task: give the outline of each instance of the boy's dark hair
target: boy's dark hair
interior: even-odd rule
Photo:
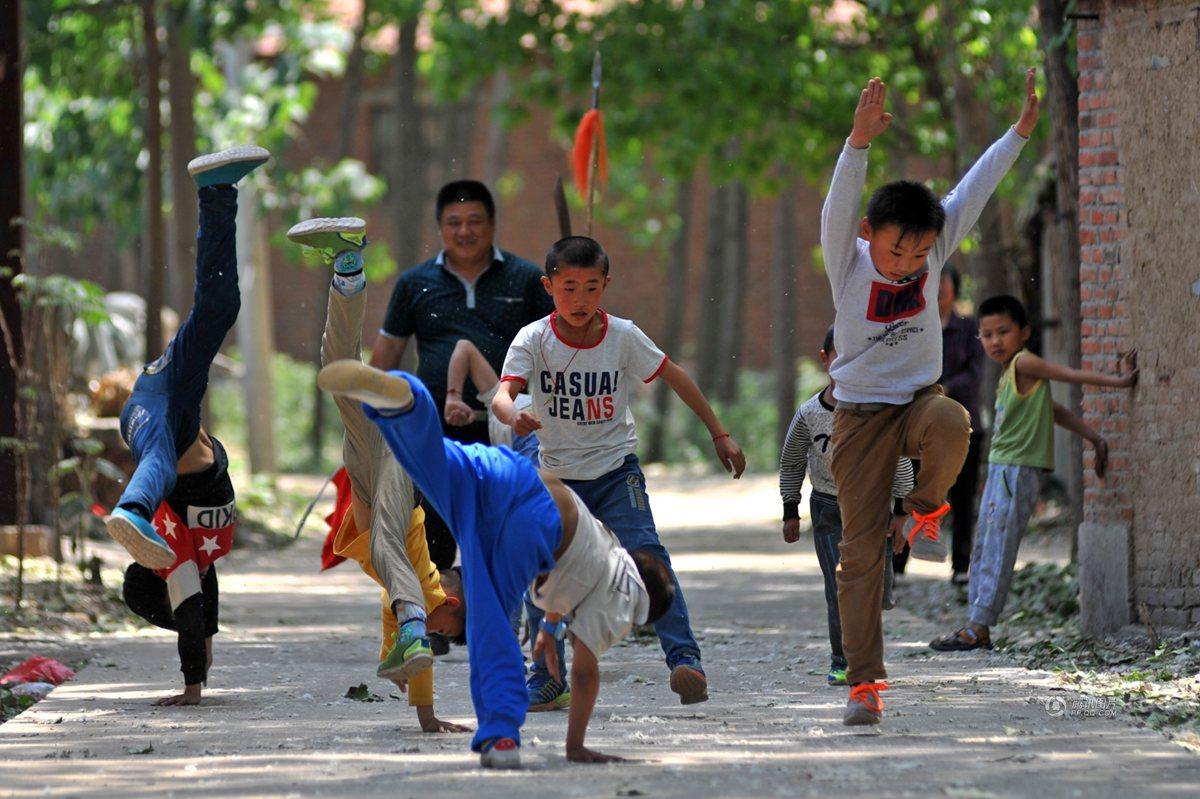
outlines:
[[[649,610],[645,624],[651,624],[663,616],[675,601],[675,587],[664,562],[649,550],[639,549],[630,553],[646,588],[649,600]]]
[[[900,228],[902,239],[910,234],[921,234],[932,231],[940,235],[945,224],[945,210],[931,190],[923,184],[912,181],[896,181],[882,186],[875,191],[868,202],[866,215],[868,223],[875,230],[887,225],[894,225]]]
[[[942,275],[951,281],[954,294],[956,298],[960,295],[962,278],[956,267],[949,263],[945,263],[942,268]]]
[[[1009,317],[1021,328],[1029,325],[1027,314],[1023,304],[1015,297],[1008,295],[998,295],[984,300],[980,305],[977,311],[977,317],[981,319],[986,316],[997,315],[1004,315]]]
[[[834,326],[830,325],[825,335],[822,346],[822,351],[828,353],[832,351],[834,344]]]
[[[485,207],[489,220],[495,220],[495,206],[493,198],[487,187],[481,182],[474,180],[457,180],[444,185],[438,192],[435,206],[437,223],[441,222],[444,209],[450,205],[463,202],[480,202]]]
[[[602,247],[595,240],[585,236],[569,236],[556,241],[547,252],[545,264],[545,274],[550,277],[557,272],[560,266],[597,267],[601,269],[603,275],[607,276],[609,271],[609,259]]]

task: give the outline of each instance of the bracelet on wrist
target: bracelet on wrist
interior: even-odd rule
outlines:
[[[446,395],[456,395],[461,396],[461,390],[451,388],[446,391]]]
[[[719,435],[713,437],[712,440],[715,442],[722,438],[731,438],[731,434],[726,432]]]

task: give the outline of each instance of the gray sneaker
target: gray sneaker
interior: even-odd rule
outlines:
[[[879,696],[879,692],[887,689],[887,683],[871,682],[857,684],[851,688],[848,702],[844,713],[843,722],[844,726],[862,726],[879,724],[882,717],[883,703]]]
[[[939,537],[941,520],[950,511],[950,504],[944,503],[941,507],[927,514],[922,514],[912,511],[911,516],[915,524],[907,534],[913,558],[936,562],[945,562],[949,553],[946,542]]]

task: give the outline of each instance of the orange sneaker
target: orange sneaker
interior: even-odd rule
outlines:
[[[848,701],[842,723],[847,726],[859,726],[877,724],[882,720],[883,702],[879,695],[880,691],[889,690],[886,682],[864,682],[851,687]]]
[[[939,538],[941,520],[951,509],[950,503],[945,503],[940,507],[926,515],[913,511],[911,515],[915,523],[907,535],[913,558],[937,562],[944,562],[948,555],[948,549],[945,541]]]

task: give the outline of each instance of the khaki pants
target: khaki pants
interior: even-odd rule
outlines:
[[[335,398],[344,426],[343,459],[355,496],[367,504],[370,515],[370,538],[372,563],[392,603],[402,601],[425,607],[424,595],[406,550],[406,538],[415,504],[413,484],[385,443],[376,425],[366,418],[358,401],[339,396]],[[366,290],[351,297],[346,297],[330,288],[327,317],[322,339],[321,360],[323,365],[338,359],[360,359],[361,333],[366,301]]]
[[[883,661],[882,593],[885,552],[879,540],[887,535],[891,502],[891,492],[898,457],[907,457],[921,460],[915,486],[904,502],[905,511],[928,513],[940,507],[959,473],[967,452],[971,430],[969,416],[960,404],[944,396],[940,385],[919,390],[908,405],[889,406],[878,411],[853,411],[838,407],[834,416],[831,470],[837,485],[843,527],[838,576],[838,594],[845,656],[848,663],[847,679],[851,684],[886,679]]]

